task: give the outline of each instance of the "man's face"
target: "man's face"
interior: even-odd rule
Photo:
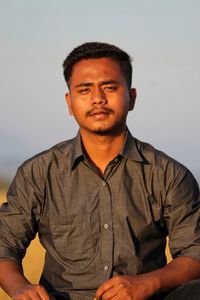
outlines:
[[[82,60],[76,64],[75,63],[70,81],[70,92],[66,96],[70,114],[74,116],[80,127],[82,133],[85,131],[98,134],[117,134],[125,130],[126,126],[126,118],[129,110],[133,110],[136,94],[135,89],[129,90],[124,76],[119,65],[115,60],[108,58],[100,58],[98,59],[88,59]]]

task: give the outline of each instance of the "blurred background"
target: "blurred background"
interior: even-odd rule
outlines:
[[[77,127],[72,117],[68,115],[64,97],[66,87],[62,73],[62,63],[67,54],[76,46],[87,41],[102,41],[113,43],[127,51],[133,58],[133,86],[137,88],[138,96],[135,110],[129,114],[128,125],[133,134],[138,138],[151,143],[189,167],[198,179],[200,178],[200,140],[199,136],[200,86],[200,2],[196,0],[172,0],[168,1],[156,0],[127,0],[123,1],[107,0],[96,1],[92,0],[79,1],[61,0],[57,1],[49,0],[20,0],[16,1],[6,0],[0,0],[0,52],[0,87],[0,177],[10,180],[14,175],[17,167],[26,159],[41,151],[63,140],[73,137],[77,131]]]
[[[8,184],[13,177],[17,168],[23,161],[37,153],[44,150],[61,141],[73,137],[77,131],[77,126],[73,118],[69,116],[65,102],[64,95],[67,90],[62,73],[62,63],[68,53],[76,46],[87,41],[100,41],[112,43],[124,49],[133,57],[133,86],[137,88],[138,95],[135,110],[129,114],[128,121],[129,128],[135,137],[154,145],[187,166],[200,182],[200,140],[199,136],[200,86],[200,0],[126,0],[122,1],[110,0],[88,0],[80,1],[60,0],[56,1],[50,0],[20,0],[16,1],[6,0],[0,0],[0,96],[0,198],[3,202]]]

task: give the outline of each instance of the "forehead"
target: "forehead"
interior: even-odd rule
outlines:
[[[85,80],[90,79],[95,79],[99,77],[108,77],[112,78],[123,77],[123,76],[120,65],[117,61],[111,58],[99,58],[95,59],[84,59],[76,63],[73,68],[71,79],[71,81],[73,81],[79,78],[85,78]]]

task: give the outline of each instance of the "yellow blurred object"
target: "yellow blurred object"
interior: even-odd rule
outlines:
[[[42,247],[39,242],[38,236],[36,236],[36,237],[32,242],[28,249],[25,257],[23,261],[24,273],[27,278],[33,283],[38,283],[39,278],[42,271],[44,261],[45,251]],[[12,298],[8,297],[0,288],[0,300],[9,300]],[[167,245],[166,249],[166,253],[168,261],[168,263],[171,259],[171,256]],[[0,193],[0,203],[2,203],[5,199],[5,193]]]

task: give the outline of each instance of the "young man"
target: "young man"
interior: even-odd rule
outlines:
[[[8,202],[1,207],[0,230],[0,285],[15,300],[37,300],[62,299],[83,300],[102,299],[106,300],[185,299],[200,299],[200,281],[195,279],[200,278],[200,237],[199,222],[200,202],[198,185],[189,171],[183,166],[155,148],[134,138],[126,127],[127,114],[134,108],[136,90],[131,85],[132,68],[129,55],[115,46],[102,43],[86,43],[74,49],[65,60],[63,65],[65,79],[69,88],[66,98],[70,114],[74,116],[80,128],[78,135],[73,139],[59,144],[27,161],[19,168],[15,178],[8,191]],[[30,242],[34,237],[38,231],[41,243],[47,249],[44,268],[39,285],[33,285],[23,276],[21,261]],[[171,252],[174,259],[166,266],[165,241],[169,234]]]

